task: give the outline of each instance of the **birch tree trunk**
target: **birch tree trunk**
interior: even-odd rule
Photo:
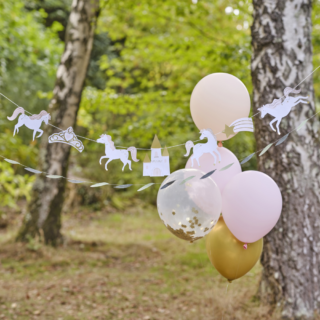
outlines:
[[[99,0],[73,0],[66,33],[65,48],[56,76],[56,81],[53,93],[53,97],[50,103],[48,111],[52,116],[51,124],[64,130],[71,126],[75,126],[83,88],[92,48],[96,22],[99,12]],[[18,241],[25,241],[38,235],[43,231],[44,239],[46,244],[56,245],[60,243],[62,239],[60,231],[61,225],[61,212],[63,203],[66,179],[50,179],[45,177],[45,175],[39,175],[36,180],[33,187],[31,201],[29,202],[24,221],[17,238]],[[48,139],[49,135],[60,131],[50,126],[46,126],[41,142],[40,153],[40,166],[41,170],[52,175],[57,175],[66,176],[68,168],[68,161],[70,153],[70,145],[59,143],[49,144]]]
[[[262,301],[267,302],[280,311],[284,319],[312,319],[320,304],[320,251],[320,194],[319,175],[320,151],[318,116],[308,121],[298,132],[293,132],[285,142],[277,147],[273,146],[267,153],[258,158],[258,169],[272,177],[281,189],[283,200],[282,214],[274,230],[267,235],[261,261],[264,268],[259,290]],[[252,45],[253,49],[252,66],[253,95],[254,113],[265,104],[271,103],[273,99],[282,97],[284,87],[294,87],[312,72],[311,15],[311,0],[253,0]],[[301,122],[315,114],[315,108],[313,94],[313,82],[311,75],[296,89],[301,89],[300,95],[309,97],[310,104],[298,104],[281,123],[281,137],[298,126]],[[255,117],[255,133],[258,151],[280,137],[270,129],[269,123],[274,118],[268,115],[261,119],[259,115]]]

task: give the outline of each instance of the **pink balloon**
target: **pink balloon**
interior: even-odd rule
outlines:
[[[223,207],[222,212],[225,222],[230,230],[237,239],[245,243],[251,243],[260,239],[268,233],[276,224],[280,216],[282,208],[282,198],[280,190],[274,180],[264,173],[257,171],[245,171],[233,177],[224,189],[223,197]]]
[[[198,169],[206,173],[216,169],[216,170],[210,177],[215,181],[219,188],[222,195],[223,190],[225,186],[230,180],[233,177],[242,171],[241,166],[238,160],[234,154],[229,150],[223,147],[219,147],[218,150],[221,155],[221,162],[214,165],[214,158],[210,153],[205,153],[199,158],[200,168],[195,160],[193,169]],[[218,171],[222,168],[230,164],[233,163],[231,167],[224,171]],[[186,165],[186,168],[192,168],[190,157]]]

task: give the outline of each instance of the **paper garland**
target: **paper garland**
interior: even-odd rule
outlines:
[[[19,107],[14,110],[14,111],[11,117],[7,117],[8,120],[12,121],[16,119],[19,114],[21,114],[18,119],[18,123],[15,126],[13,137],[17,131],[17,133],[19,132],[19,128],[24,125],[28,128],[32,130],[33,130],[33,141],[36,137],[38,138],[42,136],[43,132],[44,131],[40,129],[40,127],[43,121],[47,124],[51,117],[49,113],[46,112],[48,111],[43,110],[38,114],[37,114],[30,116],[25,115],[25,111],[23,107]],[[39,135],[37,137],[36,134],[39,131]]]
[[[162,154],[161,144],[156,134],[154,138],[153,142],[151,146],[151,161],[147,153],[146,155],[143,162],[143,176],[148,176],[152,177],[161,176],[166,176],[170,175],[170,165],[169,154],[167,148],[165,147],[163,152]]]
[[[105,170],[109,170],[107,168],[108,163],[109,163],[113,160],[121,160],[123,164],[122,170],[123,172],[125,167],[128,163],[129,169],[130,170],[132,170],[131,166],[131,162],[129,159],[129,152],[131,152],[131,157],[134,162],[138,162],[139,161],[136,157],[137,153],[137,149],[134,147],[130,147],[126,150],[119,150],[115,147],[111,137],[110,135],[102,134],[98,140],[97,138],[97,142],[100,143],[105,144],[105,153],[106,155],[101,157],[99,162],[101,166],[101,160],[105,158],[106,158],[110,159],[106,162],[105,166]]]
[[[269,124],[273,131],[277,131],[280,136],[280,131],[279,126],[283,117],[287,116],[290,112],[292,108],[300,103],[307,104],[309,103],[308,98],[303,96],[293,97],[289,96],[290,92],[295,94],[300,93],[301,90],[296,90],[289,87],[284,89],[284,99],[282,102],[282,98],[278,99],[274,99],[271,104],[263,105],[263,107],[257,109],[261,112],[261,117],[264,118],[266,114],[269,114],[275,118]],[[272,124],[277,121],[276,126],[277,130],[274,129]]]
[[[47,122],[51,119],[50,114],[43,110],[38,115],[26,116],[23,108],[18,106],[14,111],[12,117],[7,117],[11,122],[21,114],[15,127],[14,134],[19,131],[19,128],[24,125],[33,130],[33,140],[36,136],[36,132],[41,133],[36,137],[40,137],[44,132],[39,128],[44,120],[46,124],[52,125]],[[201,135],[200,139],[208,138],[208,143],[194,145],[192,141],[188,141],[185,145],[187,150],[187,157],[193,147],[192,164],[195,158],[199,165],[199,157],[204,153],[209,153],[213,155],[216,163],[216,157],[214,153],[216,153],[221,161],[221,156],[217,148],[217,142],[215,137],[211,130],[200,130]],[[112,152],[106,152],[106,156],[100,157],[100,163],[103,158],[109,158],[106,164],[115,159],[120,159],[124,164],[123,171],[127,163],[131,171],[131,161],[128,159],[130,150],[134,162],[140,161],[136,159],[137,149],[134,147],[130,147],[126,150],[117,150],[110,136],[102,135],[96,142],[103,143],[110,148]],[[299,96],[294,98],[289,96],[289,92],[298,93],[301,91],[288,88],[284,89],[285,99],[281,104],[281,99],[275,99],[271,105],[266,105],[259,109],[263,118],[267,112],[264,112],[264,108],[273,109],[277,109],[280,105],[290,109],[286,115],[291,111],[291,108],[300,103],[308,103],[307,97]],[[49,143],[54,143],[58,142],[68,144],[76,148],[81,152],[84,150],[83,143],[77,138],[71,126],[66,130],[54,134],[49,137]],[[225,133],[231,134],[242,131],[249,131],[253,132],[253,124],[251,118],[242,118],[235,121],[229,126],[226,125]],[[275,142],[277,146],[284,142],[292,131],[298,131],[313,117],[319,113],[319,111],[311,117],[305,120],[296,128],[278,140],[266,146],[259,155],[260,157],[267,152]],[[156,135],[154,141],[151,147],[151,157],[153,160],[152,151],[159,150],[161,158],[167,158],[168,174],[170,174],[169,154],[166,147],[164,152],[161,156],[161,145]],[[0,156],[9,163],[16,164],[24,166],[27,171],[37,174],[47,173],[34,169],[30,168],[16,161]],[[86,181],[69,179],[65,177],[57,175],[46,175],[46,177],[54,179],[64,178],[73,183],[89,183]],[[272,123],[278,120],[277,127],[279,135],[279,124],[282,118],[278,119],[276,114],[274,119],[269,123],[274,131]],[[244,158],[240,163],[243,164],[249,161],[258,151]],[[91,187],[100,187],[111,184],[106,182],[92,184]],[[136,191],[143,191],[156,183],[148,183]],[[115,188],[122,189],[130,187],[134,184],[127,184],[123,185],[115,185]],[[203,179],[208,177],[213,174],[216,170],[212,170],[200,178]],[[153,176],[164,176],[158,172],[151,174],[146,174],[144,169],[144,175]],[[231,163],[218,171],[225,171],[235,163]],[[146,154],[144,165],[152,162]],[[166,188],[176,181],[170,181],[161,188]],[[180,183],[182,184],[193,178],[193,176]],[[111,154],[114,152],[119,152],[122,156]]]
[[[204,179],[210,177],[216,170],[217,169],[213,170],[207,173],[200,178],[200,179]]]
[[[30,168],[16,161],[0,156],[5,161],[12,164],[17,164],[25,167],[25,169],[31,172],[36,173],[42,173],[46,174],[46,177],[54,179],[63,178],[72,183],[90,183],[87,181],[75,180],[69,179],[65,177],[57,175],[48,175],[44,172],[39,171],[35,169]],[[266,146],[259,155],[260,156],[267,152],[274,143],[277,146],[285,141],[288,137],[291,132],[300,130],[309,120],[317,115],[320,111],[314,114],[314,115],[300,123],[299,126],[276,141],[273,142]],[[117,189],[124,189],[133,186],[134,184],[117,185],[113,185],[106,182],[102,182],[96,183],[89,187],[99,187],[107,185],[110,185]],[[159,183],[148,183],[136,191],[141,191],[146,189],[156,184],[161,184]],[[258,151],[251,154],[241,161],[240,164],[243,164],[250,160]],[[175,180],[170,181],[161,187],[161,189],[165,189],[175,183]],[[212,175],[216,170],[212,170],[204,175],[199,179],[204,179]],[[220,169],[219,171],[224,171],[230,168],[234,163],[231,163],[226,166]],[[183,180],[181,183],[182,184],[195,177],[193,176]]]
[[[276,144],[276,146],[280,145],[282,143],[288,138],[289,134],[290,133],[287,134],[280,139],[279,140]]]
[[[75,148],[80,152],[82,152],[84,149],[83,143],[78,139],[74,132],[72,127],[70,127],[66,130],[62,131],[61,132],[52,134],[48,139],[49,143],[62,143],[67,144]]]
[[[193,147],[193,155],[190,157],[191,161],[191,166],[194,167],[194,160],[196,160],[198,165],[199,166],[200,166],[199,159],[204,153],[210,153],[214,158],[214,164],[216,164],[217,160],[216,154],[217,156],[218,154],[219,162],[221,161],[221,156],[218,150],[217,140],[216,139],[211,129],[204,129],[199,132],[201,133],[200,140],[207,138],[207,143],[201,143],[194,145],[192,141],[187,141],[185,145],[187,152],[185,155],[185,157],[189,156],[190,151]]]

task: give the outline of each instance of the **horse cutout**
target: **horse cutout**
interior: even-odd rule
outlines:
[[[282,118],[288,115],[292,108],[300,103],[306,104],[309,103],[308,98],[303,96],[293,97],[289,96],[290,92],[295,94],[300,93],[301,90],[295,90],[289,87],[284,89],[284,95],[285,97],[283,102],[280,101],[283,99],[274,99],[271,104],[263,105],[263,107],[257,109],[261,112],[262,119],[267,113],[275,117],[270,123],[270,126],[274,132],[275,130],[272,124],[277,121],[276,128],[277,126],[277,132],[280,136],[280,131],[279,126]]]
[[[14,110],[12,117],[8,117],[7,116],[8,120],[12,121],[17,118],[17,117],[21,112],[21,114],[18,119],[18,123],[15,126],[13,137],[17,131],[17,133],[19,132],[19,128],[24,125],[28,128],[34,130],[33,133],[33,141],[36,137],[38,138],[42,136],[43,132],[44,131],[40,129],[40,127],[43,121],[44,121],[47,125],[49,120],[51,120],[51,118],[50,114],[43,110],[38,114],[37,114],[30,116],[25,115],[25,110],[21,107],[19,107]],[[39,131],[39,135],[37,137],[36,134]]]
[[[122,171],[124,171],[124,169],[127,164],[129,165],[129,169],[132,170],[131,167],[131,161],[127,158],[129,158],[129,150],[131,153],[131,157],[134,162],[138,162],[139,161],[136,157],[137,153],[137,149],[134,147],[130,147],[126,150],[119,150],[115,148],[114,143],[110,135],[102,134],[98,140],[97,138],[97,142],[105,144],[105,153],[106,155],[101,157],[99,162],[101,166],[101,160],[105,158],[106,158],[110,159],[106,162],[105,167],[105,169],[108,170],[107,167],[108,163],[109,163],[113,160],[119,159],[123,162],[123,166]]]
[[[185,145],[187,152],[185,155],[186,157],[190,155],[189,154],[192,147],[193,149],[193,154],[191,157],[192,168],[194,163],[194,159],[196,159],[198,166],[200,166],[199,159],[204,153],[210,153],[214,158],[215,163],[213,164],[216,164],[217,160],[216,154],[217,154],[219,158],[219,163],[221,160],[221,156],[218,150],[217,140],[216,139],[211,129],[204,129],[199,132],[201,133],[200,140],[207,138],[208,140],[206,144],[201,143],[194,145],[192,141],[187,141]]]

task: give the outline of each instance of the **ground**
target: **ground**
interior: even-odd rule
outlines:
[[[36,241],[31,241],[27,244],[18,244],[13,241],[19,222],[19,218],[12,220],[0,234],[0,275],[0,319],[53,319],[57,320],[78,319],[118,319],[133,320],[164,319],[168,320],[235,319],[278,319],[265,307],[261,306],[256,296],[261,270],[259,263],[244,277],[230,284],[214,270],[206,254],[204,238],[193,244],[177,238],[166,229],[153,206],[139,204],[134,208],[119,211],[95,212],[87,208],[76,209],[63,216],[63,233],[66,238],[66,244],[62,247],[56,248],[46,247]]]

